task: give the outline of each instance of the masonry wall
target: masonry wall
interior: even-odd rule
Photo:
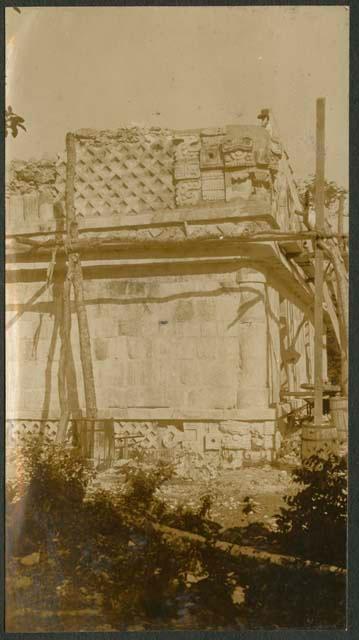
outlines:
[[[249,406],[242,389],[259,381],[249,379],[248,360],[249,333],[240,314],[240,284],[237,271],[198,273],[188,270],[179,274],[131,278],[102,278],[85,280],[85,291],[94,362],[98,405],[101,410],[128,408],[142,408],[201,411],[234,409]],[[7,344],[7,357],[9,365],[20,358],[21,366],[17,365],[17,388],[22,390],[17,398],[17,390],[10,385],[8,401],[12,405],[33,411],[41,408],[50,415],[59,412],[56,380],[60,350],[60,339],[58,323],[60,288],[57,284],[36,297],[43,287],[43,282],[18,282],[8,286],[7,294],[9,330]],[[84,407],[82,388],[77,320],[73,309],[71,337],[77,382],[79,407]],[[257,336],[256,352],[260,353],[263,369],[266,370],[266,343]],[[45,389],[51,387],[49,407],[44,406]],[[33,299],[37,301],[28,305],[15,302]],[[260,406],[269,406],[262,398]]]
[[[247,248],[236,241],[244,235],[258,231],[298,229],[303,225],[290,194],[283,148],[266,129],[257,125],[183,131],[123,129],[113,132],[79,131],[76,135],[75,206],[81,239],[113,235],[129,247],[85,252],[81,255],[95,379],[99,420],[113,419],[117,438],[137,436],[143,446],[155,451],[190,451],[196,459],[220,459],[230,466],[240,466],[244,458],[272,460],[280,443],[279,417],[283,403],[282,389],[295,390],[312,378],[312,334],[306,312],[298,303],[304,284],[296,291],[289,264],[285,269],[286,290],[277,275],[283,266],[277,250],[269,242]],[[43,428],[53,435],[59,418],[59,367],[62,288],[66,266],[58,254],[52,285],[45,286],[51,253],[29,252],[27,240],[46,242],[64,233],[65,160],[13,164],[8,187],[7,232],[9,251],[7,281],[7,416],[10,436]],[[85,407],[77,322],[73,304],[69,374],[69,398],[73,419],[84,414]]]
[[[114,418],[118,434],[138,434],[148,448],[189,448],[201,455],[217,455],[224,449],[232,453],[232,465],[241,465],[243,458],[272,460],[281,442],[277,420],[280,401],[281,370],[284,344],[280,332],[280,293],[268,279],[265,270],[259,270],[243,262],[224,266],[195,264],[177,266],[169,263],[161,266],[137,267],[137,275],[115,266],[84,267],[85,293],[91,338],[99,418]],[[56,274],[54,285],[45,289],[41,269],[27,274],[28,283],[19,272],[16,281],[8,283],[7,290],[7,417],[16,425],[33,424],[42,417],[53,428],[60,415],[58,384],[60,347],[61,273]],[[73,367],[70,399],[73,416],[81,415],[85,406],[76,314],[73,307],[71,338]],[[301,351],[300,364],[296,363],[296,385],[309,380],[311,353]],[[304,323],[297,336],[301,339]]]

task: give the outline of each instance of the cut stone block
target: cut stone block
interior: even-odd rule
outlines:
[[[221,437],[217,435],[213,434],[206,434],[205,437],[205,447],[206,451],[216,451],[220,450],[221,446]]]

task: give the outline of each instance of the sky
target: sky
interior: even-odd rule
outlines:
[[[16,139],[7,138],[7,160],[39,158],[64,150],[66,132],[82,128],[112,129],[134,124],[182,129],[237,124],[256,124],[259,111],[267,106],[273,110],[294,171],[298,179],[315,171],[315,107],[317,97],[326,97],[326,177],[347,188],[348,182],[349,38],[349,8],[336,6],[278,7],[42,7],[21,8],[21,14],[6,8],[6,103],[26,119],[27,133],[21,131]]]

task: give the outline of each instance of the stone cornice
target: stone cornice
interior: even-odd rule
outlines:
[[[242,220],[265,219],[272,226],[278,228],[278,224],[272,214],[272,208],[270,202],[260,199],[240,199],[234,204],[220,204],[214,203],[199,207],[171,209],[136,215],[124,215],[120,213],[115,213],[110,216],[99,216],[92,218],[78,218],[79,233],[92,230],[96,230],[101,232],[130,229],[137,229],[151,227],[175,226],[189,224],[204,224],[216,221],[224,222],[229,221],[233,222]],[[22,236],[37,236],[53,234],[64,225],[64,220],[60,218],[42,222],[31,220],[28,224],[18,225],[12,225],[10,219],[6,229],[6,237],[10,238]]]

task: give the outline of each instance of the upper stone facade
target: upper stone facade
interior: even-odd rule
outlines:
[[[210,129],[175,131],[156,128],[146,129],[133,128],[110,131],[79,130],[76,135],[75,205],[81,226],[86,226],[89,220],[101,217],[108,219],[174,209],[200,207],[223,204],[236,201],[267,204],[269,213],[272,209],[278,210],[281,189],[287,191],[286,180],[279,180],[282,148],[279,142],[272,139],[266,128],[256,125],[239,125]],[[12,164],[8,186],[8,226],[16,228],[43,223],[63,215],[63,200],[65,188],[66,156],[61,153],[56,161],[16,162]]]

